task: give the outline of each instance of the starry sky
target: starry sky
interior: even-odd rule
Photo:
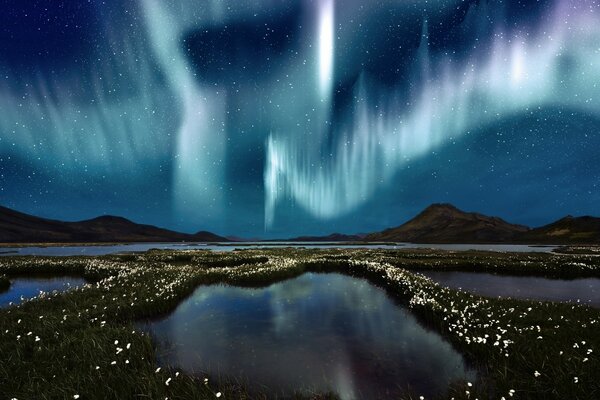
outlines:
[[[450,202],[462,209],[500,216],[512,222],[538,226],[567,215],[600,214],[600,0],[283,0],[2,0],[0,16],[0,204],[28,213],[62,220],[81,220],[106,213],[187,232],[203,230],[249,238],[267,238],[314,234],[372,232],[402,223],[432,202]]]

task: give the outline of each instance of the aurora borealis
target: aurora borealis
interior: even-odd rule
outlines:
[[[600,2],[589,0],[508,1],[414,0],[250,0],[20,1],[4,1],[0,35],[0,204],[45,217],[74,220],[108,213],[184,231],[205,230],[248,237],[282,237],[307,234],[368,232],[399,224],[432,202],[450,202],[462,208],[500,216],[510,221],[537,226],[568,214],[600,214]]]

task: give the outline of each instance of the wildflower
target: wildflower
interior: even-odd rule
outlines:
[[[76,394],[72,397],[75,399],[79,399],[80,396],[77,394]]]
[[[578,383],[578,377],[574,377],[574,383]]]
[[[534,373],[534,375],[536,378],[540,376],[541,374],[536,370]]]
[[[158,367],[155,371],[155,373],[156,373],[160,372],[161,368],[162,367]]]
[[[173,378],[169,378],[165,381],[165,385],[168,386],[169,386],[170,382],[172,379]]]
[[[223,395],[222,394],[221,392],[217,392],[216,395],[217,398],[219,398]]]

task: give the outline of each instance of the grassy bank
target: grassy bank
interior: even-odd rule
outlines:
[[[374,251],[350,252],[346,253],[347,258],[368,260],[391,264],[403,268],[417,271],[436,270],[472,272],[486,272],[516,276],[537,276],[558,279],[571,279],[591,277],[600,277],[600,257],[586,253],[580,254],[526,253],[512,253],[469,251],[453,251],[443,252],[435,250],[407,250],[392,251]]]
[[[207,376],[189,376],[175,369],[163,368],[157,371],[156,352],[150,337],[134,330],[133,323],[138,320],[167,313],[173,309],[200,284],[225,283],[249,286],[258,286],[297,276],[305,272],[338,272],[367,279],[386,288],[389,293],[412,310],[422,322],[441,334],[482,371],[476,383],[456,382],[446,397],[458,399],[516,398],[529,399],[590,399],[600,397],[600,384],[596,378],[600,363],[600,311],[586,307],[564,304],[488,299],[441,287],[430,280],[403,268],[444,268],[445,255],[458,266],[461,256],[450,253],[366,251],[309,251],[280,249],[268,251],[253,250],[221,254],[206,252],[149,252],[145,254],[89,258],[11,257],[0,259],[0,273],[9,276],[34,273],[77,274],[96,282],[66,293],[40,296],[19,306],[0,311],[0,392],[8,398],[33,399],[79,398],[84,399],[167,398],[172,399],[215,398],[219,392],[225,398],[266,398],[228,381],[219,381]],[[555,272],[553,263],[520,263],[529,260],[528,255],[498,255],[498,264],[508,269],[510,262],[518,262],[520,270],[532,264],[536,274],[542,267]],[[493,264],[493,255],[467,254],[461,258],[484,260]],[[581,268],[578,273],[589,274],[595,267]]]

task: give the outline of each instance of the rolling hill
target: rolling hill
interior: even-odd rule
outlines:
[[[148,225],[138,224],[122,217],[108,216],[102,216],[88,220],[73,222],[65,222],[37,217],[0,206],[0,242],[13,243],[54,243],[126,242],[226,242],[230,240],[212,233],[203,231],[193,234],[181,233]]]
[[[520,236],[521,241],[534,243],[587,244],[596,244],[600,243],[600,218],[588,216],[577,217],[567,216],[555,222],[529,231]]]

